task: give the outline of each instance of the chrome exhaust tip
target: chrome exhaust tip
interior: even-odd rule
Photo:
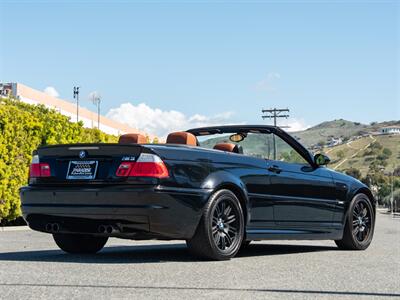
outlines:
[[[52,227],[53,227],[51,223],[47,223],[45,226],[45,230],[49,232],[52,232]]]
[[[109,235],[110,234],[114,232],[115,231],[113,227],[111,226],[107,226],[106,231]]]
[[[58,223],[54,223],[52,226],[52,231],[54,232],[58,232],[60,228],[59,224]]]
[[[98,228],[98,232],[101,233],[105,233],[106,230],[106,226],[102,225],[101,224]]]

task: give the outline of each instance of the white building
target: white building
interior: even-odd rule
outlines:
[[[386,126],[388,127],[383,127],[380,129],[380,133],[383,134],[400,134],[400,126]]]
[[[31,104],[41,104],[49,108],[54,109],[64,115],[69,117],[72,122],[77,122],[77,108],[76,104],[51,96],[41,91],[36,90],[20,83],[0,83],[0,96],[8,96],[12,95],[23,102]],[[103,116],[100,116],[100,120],[99,129],[107,134],[119,135],[127,133],[138,133],[149,136],[150,140],[154,140],[155,136],[147,134],[135,128],[132,128],[124,124],[112,120]],[[97,128],[98,124],[98,118],[97,113],[91,111],[83,107],[79,107],[79,121],[82,121],[85,128]]]

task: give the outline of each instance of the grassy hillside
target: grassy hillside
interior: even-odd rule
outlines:
[[[308,129],[300,132],[295,132],[291,134],[296,137],[297,137],[302,144],[308,147],[314,144],[322,143],[326,143],[331,137],[340,138],[344,139],[345,141],[352,137],[357,136],[371,132],[377,132],[382,127],[394,125],[400,125],[400,121],[390,121],[378,123],[372,123],[368,125],[362,124],[357,122],[353,122],[341,119],[321,123]]]
[[[329,167],[340,171],[344,171],[350,168],[354,168],[359,170],[364,177],[368,172],[370,165],[374,162],[387,172],[392,172],[395,168],[400,166],[400,135],[380,135],[378,136],[364,137],[357,140],[330,148],[326,148],[322,150],[325,153],[333,160]],[[384,149],[389,149],[390,151],[386,159],[383,153]],[[381,145],[381,149],[374,149],[374,145],[378,145]]]

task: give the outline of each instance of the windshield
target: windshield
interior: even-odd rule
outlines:
[[[272,160],[277,160],[289,162],[306,163],[306,160],[299,154],[287,143],[277,136],[271,133],[247,133],[242,141],[238,142],[234,142],[232,138],[231,139],[232,133],[224,134],[219,134],[199,136],[197,137],[201,147],[212,149],[214,148],[216,144],[223,143],[229,143],[239,145],[242,147],[244,156],[245,155]]]

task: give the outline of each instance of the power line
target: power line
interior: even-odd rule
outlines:
[[[262,115],[262,118],[265,119],[273,119],[274,121],[274,125],[276,128],[277,124],[277,119],[280,118],[286,118],[286,120],[289,116],[289,110],[288,108],[284,109],[280,109],[274,108],[272,109],[263,109],[262,112],[265,115]],[[274,160],[276,160],[277,149],[276,144],[275,135],[273,135],[273,140],[274,156]]]

